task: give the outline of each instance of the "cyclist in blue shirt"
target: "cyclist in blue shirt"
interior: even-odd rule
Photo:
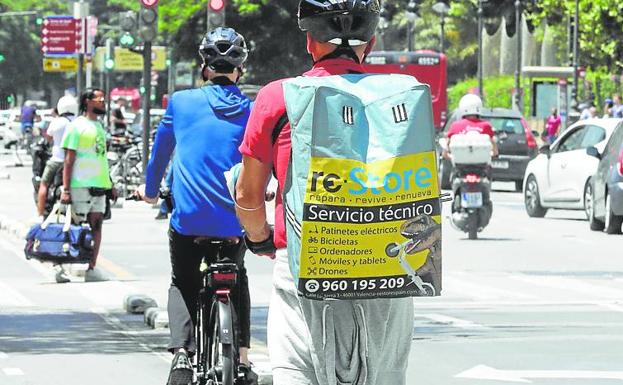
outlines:
[[[174,93],[157,131],[151,157],[146,172],[146,185],[135,193],[148,203],[156,203],[161,180],[174,150],[171,168],[173,181],[172,192],[174,206],[170,222],[169,240],[172,275],[168,301],[169,325],[171,337],[169,349],[174,355],[168,385],[186,385],[191,382],[193,373],[189,358],[196,350],[193,328],[196,318],[196,303],[202,282],[199,268],[202,257],[206,256],[208,263],[215,262],[217,248],[198,244],[198,239],[209,237],[231,239],[234,245],[223,246],[220,261],[237,262],[239,269],[238,283],[232,294],[239,327],[237,335],[240,348],[240,372],[245,373],[249,384],[258,378],[250,369],[247,355],[250,342],[250,302],[247,277],[243,259],[246,249],[242,240],[242,230],[235,213],[234,203],[227,189],[224,173],[242,160],[238,150],[251,109],[251,102],[239,89],[236,84],[242,74],[242,66],[249,54],[244,38],[233,29],[220,27],[207,33],[200,45],[199,52],[203,60],[202,75],[207,84],[203,87]]]

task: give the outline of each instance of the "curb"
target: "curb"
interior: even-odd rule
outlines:
[[[147,308],[144,314],[144,321],[146,324],[154,329],[168,328],[168,312],[164,309],[159,308],[155,307]]]
[[[123,309],[127,312],[133,314],[143,314],[149,308],[157,307],[158,305],[156,301],[152,298],[146,295],[140,294],[132,294],[125,297],[123,301]]]

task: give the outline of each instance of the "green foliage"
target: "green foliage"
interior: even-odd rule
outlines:
[[[579,38],[580,60],[581,64],[595,68],[604,66],[611,71],[623,71],[623,46],[617,43],[623,39],[623,3],[619,0],[580,0],[580,33]],[[555,28],[557,37],[564,41],[567,35],[566,26],[567,16],[575,14],[575,0],[538,0],[538,11],[531,16],[532,20],[536,23],[546,20]]]
[[[503,108],[512,108],[512,94],[515,84],[515,80],[513,76],[505,76],[490,77],[483,80],[485,107],[492,108],[498,107]],[[448,98],[449,112],[458,107],[459,100],[464,95],[468,93],[477,93],[478,82],[476,78],[468,78],[448,88]],[[524,90],[524,111],[528,111],[530,97],[530,93],[527,80],[523,79],[522,85]]]

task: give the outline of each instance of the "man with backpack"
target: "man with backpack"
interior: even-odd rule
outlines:
[[[302,279],[306,273],[319,271],[316,264],[330,258],[327,254],[303,259],[302,255],[312,251],[311,242],[318,242],[318,237],[309,235],[330,228],[331,233],[321,238],[333,243],[354,244],[379,237],[336,236],[331,234],[360,234],[371,230],[397,232],[385,223],[375,223],[368,227],[358,222],[360,230],[340,229],[336,223],[307,227],[303,221],[302,234],[308,236],[308,245],[297,244],[301,234],[300,213],[289,211],[293,207],[301,209],[300,198],[290,199],[292,192],[324,188],[328,193],[316,197],[338,203],[347,189],[347,181],[331,168],[332,162],[341,163],[343,159],[329,159],[332,151],[325,151],[328,146],[346,152],[366,148],[361,152],[348,155],[365,161],[344,161],[359,164],[396,146],[382,142],[396,133],[409,147],[427,143],[429,163],[434,164],[433,130],[431,116],[430,94],[422,90],[425,102],[406,108],[407,99],[396,105],[385,105],[381,133],[359,126],[360,132],[353,129],[361,121],[374,119],[374,113],[364,117],[366,104],[351,98],[352,104],[342,105],[344,95],[357,91],[362,97],[375,98],[374,91],[367,92],[359,83],[376,82],[363,76],[362,62],[375,43],[374,35],[380,16],[379,0],[300,0],[298,16],[300,29],[307,33],[307,48],[314,62],[313,68],[300,78],[279,80],[266,85],[258,94],[240,149],[243,161],[236,187],[236,210],[246,232],[245,242],[252,253],[276,259],[268,321],[268,344],[273,372],[273,383],[277,385],[324,385],[346,383],[356,385],[404,385],[413,327],[413,303],[411,298],[391,298],[373,295],[354,299],[366,290],[352,290],[346,294],[335,292],[333,298],[321,298],[318,293],[334,285],[322,286],[314,279]],[[295,185],[291,182],[308,171],[294,168],[299,160],[309,153],[298,149],[311,145],[312,163],[321,151],[325,158],[324,168],[317,172],[309,166],[308,188],[302,183]],[[273,170],[278,181],[274,231],[267,222],[264,196],[266,184]],[[353,214],[352,218],[374,215],[375,207],[358,208],[334,206],[330,214],[338,216]],[[431,132],[420,138],[406,134],[406,126],[414,120],[416,109],[423,117],[421,125]],[[418,171],[409,183],[433,188],[435,175],[423,169]],[[332,270],[338,275],[352,267],[353,261],[377,262],[386,258],[333,258],[345,268]],[[300,123],[308,119],[316,120],[320,133],[309,133]],[[360,174],[355,173],[360,178],[357,190],[368,195],[370,190]],[[351,252],[350,248],[332,247],[332,252]],[[394,80],[416,81],[387,74]],[[371,248],[385,248],[378,240]],[[366,280],[375,286],[383,280]],[[369,145],[376,146],[374,153],[367,151]],[[310,205],[319,210],[329,206]],[[393,254],[397,246],[386,248]],[[342,280],[336,287],[352,281]],[[417,286],[406,284],[409,291]],[[354,252],[368,252],[354,247]],[[395,258],[391,263],[400,268]],[[300,259],[295,251],[300,248]]]
[[[193,328],[197,321],[197,300],[202,285],[201,260],[205,257],[208,264],[216,262],[233,262],[238,264],[238,280],[231,297],[236,311],[238,329],[235,334],[238,338],[240,370],[249,385],[257,383],[257,376],[251,369],[247,354],[250,346],[250,299],[244,257],[246,250],[242,237],[242,230],[234,212],[234,204],[227,188],[224,173],[242,160],[238,150],[251,109],[251,102],[236,85],[243,73],[243,63],[247,60],[248,50],[244,37],[231,28],[220,27],[206,34],[199,47],[199,54],[203,60],[202,75],[207,84],[200,88],[175,92],[167,105],[167,110],[157,130],[151,156],[146,172],[146,184],[135,193],[147,203],[157,203],[158,190],[171,156],[175,152],[171,166],[173,211],[170,222],[169,237],[172,277],[168,297],[169,326],[171,337],[168,348],[174,355],[167,385],[186,385],[192,382],[193,374],[190,358],[197,351]],[[211,238],[228,239],[229,243],[220,249],[205,242]]]

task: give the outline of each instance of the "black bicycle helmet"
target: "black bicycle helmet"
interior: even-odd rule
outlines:
[[[380,19],[380,0],[301,0],[299,4],[298,15],[299,28],[304,32],[309,32],[314,40],[321,42],[328,42],[344,46],[352,46],[359,45],[369,42],[374,37],[375,31]]]
[[[203,68],[207,67],[216,72],[225,73],[231,73],[236,68],[241,68],[248,56],[248,49],[244,37],[232,28],[222,27],[218,27],[205,35],[199,47],[199,53],[203,60]]]

